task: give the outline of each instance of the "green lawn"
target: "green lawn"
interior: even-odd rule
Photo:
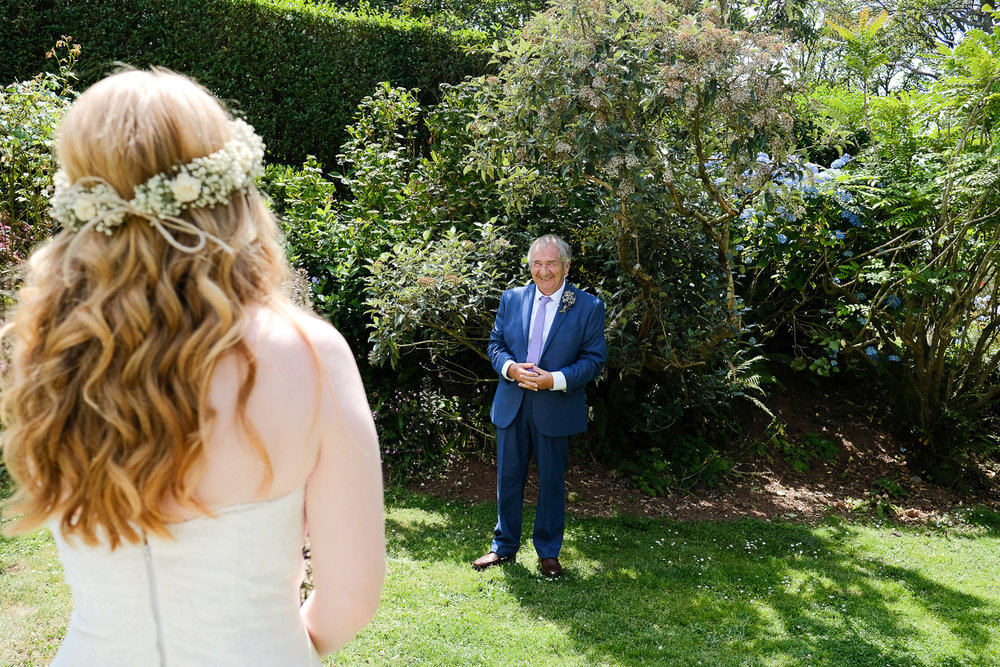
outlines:
[[[561,580],[547,581],[537,574],[532,548],[526,543],[520,563],[479,573],[468,565],[487,548],[496,508],[489,504],[475,506],[397,492],[387,498],[388,574],[383,601],[376,619],[349,647],[327,663],[333,665],[800,665],[925,667],[1000,664],[1000,515],[984,510],[953,517],[951,522],[914,528],[831,520],[820,525],[752,520],[718,523],[647,519],[569,519],[562,561],[568,572]],[[0,540],[0,665],[45,664],[65,627],[68,604],[49,534],[43,531],[27,538]]]

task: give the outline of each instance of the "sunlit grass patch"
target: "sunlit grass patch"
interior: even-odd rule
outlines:
[[[0,640],[0,665],[11,666],[47,665],[52,659],[65,632],[72,607],[72,602],[68,587],[64,581],[56,547],[48,530],[39,530],[25,537],[10,538],[0,535]]]
[[[990,510],[972,510],[931,525],[861,524],[832,519],[817,526],[780,521],[685,522],[663,519],[569,517],[562,558],[566,573],[554,582],[540,576],[529,536],[534,508],[525,508],[525,539],[516,563],[476,573],[469,564],[489,547],[496,505],[453,502],[390,490],[387,502],[388,569],[382,603],[374,621],[342,652],[326,661],[331,665],[699,665],[783,666],[787,665],[994,666],[1000,649],[995,620],[1000,617],[1000,589],[995,584],[1000,565],[1000,533],[990,521]],[[71,604],[49,532],[43,530],[25,537],[0,539],[0,665],[48,664],[64,632]]]

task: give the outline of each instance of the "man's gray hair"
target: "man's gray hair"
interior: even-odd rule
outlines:
[[[536,249],[543,247],[550,247],[554,246],[557,250],[560,261],[564,267],[569,264],[572,256],[572,252],[570,246],[561,238],[552,234],[546,234],[534,240],[529,247],[527,255],[527,260],[530,268]]]

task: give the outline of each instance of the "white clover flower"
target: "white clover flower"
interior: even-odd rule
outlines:
[[[197,179],[186,173],[180,173],[174,180],[170,187],[171,191],[178,202],[187,203],[197,199],[201,190],[201,182]]]

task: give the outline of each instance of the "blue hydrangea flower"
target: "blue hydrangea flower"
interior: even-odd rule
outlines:
[[[839,215],[852,225],[856,227],[861,227],[861,221],[860,216],[856,213],[848,209],[843,209]]]
[[[868,346],[863,352],[870,358],[874,360],[878,359],[879,353],[877,349],[873,346]]]
[[[759,163],[770,163],[771,159],[767,153],[763,152],[759,152],[756,157],[756,161]]]
[[[842,169],[851,159],[851,155],[848,153],[844,153],[841,157],[833,161],[830,166],[831,169]]]
[[[845,257],[849,258],[853,257],[854,253],[850,250],[846,250],[841,254]]]
[[[901,301],[895,294],[890,294],[886,299],[886,306],[891,309],[897,308],[901,305]]]
[[[776,235],[776,237],[777,241],[781,244],[785,244],[788,240],[786,235],[780,233]]]
[[[846,237],[846,233],[840,230],[834,230],[833,237],[837,240],[844,240]]]
[[[887,359],[892,362],[897,362],[901,361],[899,356],[894,354],[889,354],[891,355],[888,355]]]
[[[739,218],[745,221],[752,219],[756,213],[755,209],[749,208],[745,208],[740,214]]]
[[[834,277],[833,280],[834,284],[840,285],[841,284],[841,280],[837,277]]]

